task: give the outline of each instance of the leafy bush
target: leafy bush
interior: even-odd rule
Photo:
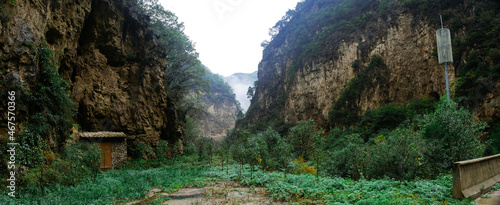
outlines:
[[[375,145],[372,145],[369,151],[370,155],[365,173],[368,178],[379,178],[383,176],[387,176],[396,179],[403,179],[410,180],[416,178],[420,167],[422,166],[422,156],[425,150],[425,146],[421,136],[421,132],[412,130],[412,128],[405,126],[401,126],[392,131]]]
[[[211,164],[212,162],[213,156],[215,152],[215,143],[214,139],[205,137],[201,137],[203,138],[199,138],[196,143],[195,143],[197,147],[198,159],[201,162],[207,162]]]
[[[293,165],[293,173],[296,174],[316,174],[317,172],[317,168],[313,166],[306,162],[305,161],[302,157],[297,158],[299,159],[294,159],[292,163]]]
[[[292,157],[292,146],[287,139],[283,137],[276,131],[272,129],[269,129],[266,131],[258,134],[257,136],[263,138],[267,146],[267,156],[262,157],[262,164],[264,170],[276,170],[285,171],[289,169],[289,163]]]
[[[168,142],[163,140],[161,140],[157,146],[156,151],[156,155],[158,159],[158,160],[162,161],[166,161],[168,157],[169,153],[168,148]]]
[[[24,190],[32,194],[43,194],[45,190],[58,185],[69,186],[73,186],[90,177],[95,180],[100,170],[101,155],[100,150],[97,144],[77,143],[79,144],[65,146],[61,156],[58,154],[51,151],[42,150],[41,157],[41,161],[38,165],[31,168],[26,172],[21,175],[21,187],[28,187]]]
[[[313,139],[318,138],[322,136],[324,132],[322,129],[317,128],[317,126],[312,119],[305,121],[299,121],[296,126],[290,128],[288,136],[292,145],[293,145],[293,149],[295,156],[304,158],[306,160],[310,160],[310,155],[313,149],[314,149],[313,144]]]
[[[363,172],[366,167],[366,162],[367,154],[363,139],[362,139],[360,134],[349,134],[337,136],[334,129],[330,134],[329,139],[329,143],[332,143],[335,149],[329,149],[328,152],[329,159],[326,161],[326,165],[325,167],[327,175],[334,176],[347,177],[357,179],[362,178]]]
[[[146,159],[144,160],[152,159],[156,159],[156,157],[155,153],[153,149],[150,145],[136,141],[132,143],[131,156],[135,159]]]
[[[363,128],[363,137],[366,142],[373,134],[377,133],[383,129],[394,129],[407,119],[408,116],[406,107],[402,105],[389,104],[387,105],[381,106],[375,109],[366,111],[366,113],[360,117],[361,119],[358,126]]]
[[[500,154],[500,123],[496,123],[491,126],[491,128],[489,138],[489,146],[485,149],[487,149],[485,152],[486,155],[491,155]]]
[[[28,167],[34,167],[41,163],[42,159],[42,151],[46,150],[50,148],[55,149],[63,144],[69,135],[65,132],[71,128],[75,109],[75,105],[66,91],[70,85],[57,73],[57,63],[53,56],[52,51],[43,44],[38,50],[39,66],[40,70],[37,77],[38,81],[34,88],[29,91],[23,91],[24,104],[28,106],[29,119],[27,124],[21,132],[21,136],[18,137],[19,146],[19,160],[20,164]]]
[[[408,116],[413,116],[423,114],[427,114],[434,111],[437,103],[439,99],[438,98],[429,98],[413,99],[409,101],[407,108]]]
[[[423,138],[425,139],[426,151],[423,158],[423,162],[430,175],[435,175],[451,168],[453,162],[465,160],[480,157],[484,151],[484,147],[481,143],[479,138],[486,125],[484,122],[475,122],[472,114],[463,108],[459,108],[456,102],[446,100],[442,100],[434,113],[428,114],[423,117],[422,122]]]
[[[79,143],[71,146],[66,146],[63,152],[63,158],[72,163],[73,169],[80,169],[80,168],[84,169],[85,174],[77,173],[79,176],[84,177],[87,175],[91,175],[94,180],[96,179],[97,175],[100,171],[101,157],[101,152],[98,144]],[[78,176],[74,178],[78,178]]]

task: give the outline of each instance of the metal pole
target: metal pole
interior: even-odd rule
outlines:
[[[450,98],[450,94],[449,83],[448,74],[447,63],[445,63],[445,71],[446,85],[447,99],[449,102]]]
[[[445,72],[446,84],[447,100],[450,100],[450,95],[449,84],[448,73],[447,64],[445,61]],[[442,29],[444,28],[443,25],[442,15],[440,15],[440,17]]]
[[[443,29],[443,24],[442,15],[440,15],[441,25]]]

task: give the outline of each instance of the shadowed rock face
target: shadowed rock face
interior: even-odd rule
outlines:
[[[59,74],[71,84],[71,98],[77,105],[78,113],[76,121],[84,131],[119,131],[127,133],[129,145],[135,140],[155,146],[161,138],[173,142],[180,141],[182,130],[172,105],[164,88],[165,60],[147,62],[143,60],[151,53],[158,53],[155,37],[149,28],[149,17],[140,13],[138,8],[119,1],[97,0],[85,0],[79,1],[65,0],[45,1],[18,1],[16,5],[9,5],[4,8],[10,12],[9,20],[2,19],[0,30],[1,77],[12,83],[19,83],[24,88],[28,89],[36,83],[38,69],[36,59],[36,46],[46,43],[48,48],[52,49],[55,56],[59,63]]]

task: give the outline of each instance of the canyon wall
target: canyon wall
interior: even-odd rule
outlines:
[[[384,68],[377,71],[377,75],[369,82],[370,86],[360,91],[359,98],[354,102],[361,112],[391,103],[407,104],[410,99],[437,98],[446,94],[444,65],[439,65],[435,52],[436,46],[435,33],[439,22],[431,23],[427,17],[414,15],[410,9],[393,6],[398,9],[385,11],[380,15],[374,15],[381,6],[380,1],[365,1],[371,6],[357,14],[360,20],[370,15],[377,17],[349,31],[339,29],[329,33],[320,43],[317,54],[304,59],[299,63],[298,58],[311,50],[304,49],[299,53],[294,53],[300,38],[291,32],[287,33],[287,28],[300,27],[310,29],[317,25],[308,24],[321,10],[321,1],[310,0],[299,4],[311,6],[302,6],[293,17],[285,16],[279,33],[273,40],[282,37],[281,43],[271,43],[265,48],[263,57],[258,70],[258,86],[247,116],[248,122],[255,123],[267,116],[274,115],[289,124],[294,124],[301,120],[314,119],[321,127],[329,128],[331,123],[329,117],[334,102],[348,85],[350,80],[369,64],[371,56],[380,56],[385,64]],[[490,106],[497,101],[500,88],[496,79],[488,89],[490,94],[480,102],[475,111],[482,118],[498,118],[500,111],[497,106]],[[467,19],[474,19],[474,7],[469,5],[473,4],[467,1],[456,4],[451,10],[461,9],[460,18]],[[303,41],[303,45],[309,43],[329,27],[325,27],[309,31],[308,41]],[[444,22],[460,29],[452,31],[452,36],[464,37],[467,31],[465,26],[455,26],[454,22]],[[454,65],[448,65],[452,92],[457,79]],[[294,18],[304,18],[305,25],[292,24]],[[465,56],[472,52],[474,48],[461,49]],[[466,64],[466,57],[461,57],[460,61]],[[348,19],[345,24],[351,24]]]
[[[210,97],[206,96],[202,96],[202,100],[205,104],[207,108],[206,112],[200,115],[198,118],[197,126],[200,131],[202,136],[211,138],[217,141],[222,140],[227,134],[227,130],[235,128],[235,122],[237,118],[238,112],[240,111],[237,102],[233,97],[235,96],[227,97],[222,93],[214,92],[209,93]]]
[[[168,94],[164,88],[166,60],[162,59],[147,61],[153,53],[159,53],[156,37],[150,28],[149,17],[143,14],[137,6],[127,1],[93,0],[74,1],[68,0],[57,0],[51,1],[33,0],[12,2],[2,1],[2,15],[0,27],[0,62],[2,82],[4,88],[15,84],[28,91],[36,84],[38,75],[37,48],[44,44],[52,50],[58,63],[58,72],[70,84],[71,98],[77,105],[76,123],[85,131],[118,131],[127,133],[129,145],[136,141],[154,146],[162,139],[176,142],[181,140],[182,130],[174,107],[168,99]],[[19,115],[21,125],[26,113],[21,104]],[[4,113],[5,106],[1,106],[0,112]]]

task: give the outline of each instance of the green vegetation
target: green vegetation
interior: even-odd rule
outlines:
[[[291,147],[292,153],[286,155],[290,165],[301,172],[310,173],[315,173],[322,176],[334,176],[347,177],[355,179],[376,179],[388,177],[400,180],[412,180],[418,178],[434,178],[440,174],[449,172],[453,162],[479,157],[483,154],[485,147],[480,138],[487,125],[483,122],[475,122],[470,111],[458,107],[456,102],[443,100],[434,106],[434,99],[413,100],[408,106],[390,104],[367,112],[359,117],[360,121],[357,125],[340,130],[332,129],[326,137],[323,130],[317,128],[312,120],[299,122],[284,135],[281,147]],[[235,158],[241,166],[245,163],[251,164],[255,156],[247,154],[243,150],[251,149],[250,153],[256,153],[258,149],[249,147],[254,142],[265,141],[260,145],[271,154],[270,147],[276,147],[276,144],[265,140],[273,131],[258,132],[254,135],[247,131],[237,130],[226,139],[233,147],[235,152],[240,151]],[[262,160],[258,165],[269,170],[292,170],[285,166],[281,166],[277,169],[267,165],[266,160]]]
[[[74,186],[54,186],[47,190],[45,195],[39,195],[40,191],[35,188],[33,193],[23,192],[16,201],[12,201],[4,195],[0,196],[0,204],[16,203],[21,204],[105,204],[125,203],[145,198],[147,193],[152,187],[156,187],[167,193],[173,193],[183,187],[201,187],[209,185],[214,181],[224,181],[231,180],[236,181],[245,186],[267,187],[267,196],[276,201],[304,204],[316,203],[323,204],[334,204],[338,203],[351,204],[471,204],[471,199],[461,201],[451,198],[452,179],[450,175],[442,175],[433,180],[396,181],[392,179],[367,180],[363,179],[356,181],[351,179],[332,177],[321,177],[317,180],[314,176],[307,174],[286,174],[282,172],[268,172],[260,170],[252,171],[251,165],[244,165],[242,170],[239,165],[208,167],[200,167],[182,166],[176,165],[150,169],[130,169],[116,170],[100,173],[95,181],[86,180]],[[169,201],[166,197],[156,198],[154,204]]]
[[[208,83],[209,87],[207,94],[203,96],[203,97],[208,99],[208,101],[216,103],[221,103],[225,101],[235,101],[235,95],[233,90],[231,86],[226,82],[224,80],[222,76],[217,74],[212,73],[210,70],[206,69],[206,74],[205,79]],[[242,109],[238,107],[239,111],[240,110]]]
[[[357,181],[350,179],[333,177],[320,177],[318,181],[314,176],[305,174],[300,175],[290,174],[285,174],[281,172],[269,172],[261,171],[251,172],[251,166],[245,165],[240,177],[239,171],[239,166],[230,166],[228,170],[224,170],[220,167],[214,167],[205,174],[220,180],[239,180],[242,185],[249,186],[261,186],[267,188],[267,194],[272,200],[302,204],[413,204],[471,204],[471,199],[460,201],[451,197],[452,181],[451,175],[443,175],[434,180],[397,181],[390,179],[368,180],[364,179]]]
[[[368,117],[373,114],[364,115],[365,121],[369,126],[358,126],[343,130],[334,129],[330,132],[328,149],[332,160],[327,163],[328,173],[341,176],[350,176],[354,178],[377,178],[385,176],[398,179],[412,179],[416,177],[427,178],[432,178],[450,169],[453,162],[483,156],[484,146],[479,139],[486,126],[485,122],[474,122],[470,112],[458,106],[456,102],[443,100],[437,106],[435,111],[427,114],[411,116],[411,118],[404,118],[398,113],[403,113],[408,108],[392,106],[381,107],[368,113],[385,113],[380,117]],[[384,127],[376,127],[384,122]]]
[[[144,198],[146,193],[153,187],[157,187],[168,193],[173,192],[182,187],[194,187],[205,186],[208,182],[208,178],[203,175],[204,169],[191,167],[178,167],[165,167],[145,170],[137,169],[114,170],[101,173],[97,176],[95,180],[86,179],[73,186],[56,185],[46,189],[45,194],[39,188],[31,187],[25,187],[18,198],[11,202],[4,193],[0,197],[0,204],[8,204],[12,203],[19,204],[108,204],[123,203],[128,201],[132,201]]]
[[[487,147],[485,153],[485,155],[489,155],[500,154],[500,123],[497,122],[492,125],[489,133],[490,133],[489,138],[490,142],[490,146]]]
[[[27,193],[44,193],[55,186],[73,186],[83,181],[95,179],[100,171],[99,167],[100,161],[100,152],[98,146],[81,143],[76,143],[67,131],[71,128],[75,111],[75,104],[71,101],[68,89],[69,85],[57,72],[57,63],[53,56],[52,50],[48,49],[45,45],[41,45],[36,51],[38,70],[35,84],[28,89],[17,85],[11,85],[8,89],[13,89],[18,93],[17,97],[19,105],[18,109],[24,111],[26,119],[18,118],[17,121],[25,121],[18,137],[19,145],[16,149],[16,167],[20,170],[17,174],[17,187],[27,187],[23,191]],[[1,189],[4,190],[7,186],[7,169],[2,169],[1,175],[3,179]],[[6,150],[6,138],[1,136],[2,148]],[[6,153],[2,152],[0,156],[5,166]],[[35,47],[31,43],[29,47]]]
[[[208,81],[204,79],[205,73],[205,69],[198,59],[198,55],[195,50],[193,44],[189,39],[184,32],[184,26],[173,13],[163,8],[158,2],[158,0],[132,0],[127,4],[134,4],[146,15],[150,17],[150,26],[156,41],[158,44],[158,49],[147,51],[142,59],[142,64],[149,65],[161,65],[160,59],[165,59],[167,62],[165,75],[166,87],[169,99],[176,105],[191,92],[199,93],[201,91],[208,89]]]
[[[496,1],[480,1],[474,3],[470,2],[465,6],[470,7],[476,7],[473,18],[463,19],[461,12],[449,13],[449,18],[451,23],[456,29],[465,28],[468,30],[464,36],[457,35],[453,38],[454,60],[454,67],[457,68],[457,78],[455,88],[455,94],[454,98],[463,106],[470,109],[476,108],[485,98],[487,94],[495,90],[496,83],[500,76],[500,51],[498,50],[500,43],[500,13],[500,2]],[[466,57],[465,61],[461,60]]]

